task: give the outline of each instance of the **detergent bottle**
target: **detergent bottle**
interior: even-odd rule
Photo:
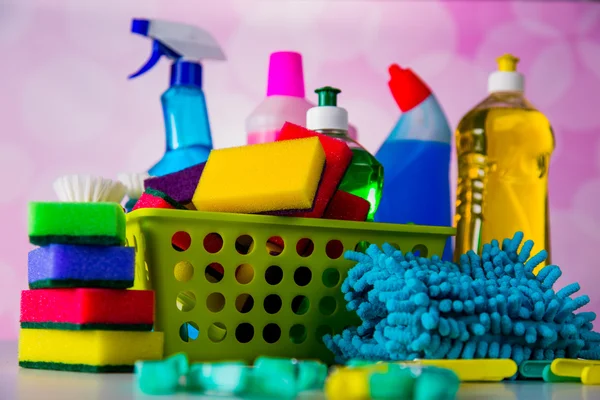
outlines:
[[[300,53],[289,51],[281,51],[270,54],[267,87],[267,96],[246,119],[247,143],[252,144],[270,142],[274,141],[285,122],[290,122],[300,126],[306,127],[306,115],[309,109],[316,106],[305,98],[305,88],[302,57]],[[348,134],[356,140],[357,134],[355,127],[349,125]]]
[[[449,177],[452,132],[442,108],[428,86],[409,68],[404,69],[395,64],[389,67],[390,79],[389,84],[392,94],[402,113],[393,130],[377,152],[375,157],[382,163],[385,173],[385,182],[381,202],[374,220],[381,222],[404,224],[410,223],[433,226],[451,226],[450,184]],[[448,240],[444,254],[437,254],[446,259],[452,259],[451,241]]]
[[[348,135],[348,112],[343,108],[337,106],[337,95],[342,91],[332,87],[325,87],[315,90],[319,98],[318,106],[310,109],[306,116],[306,128],[338,139],[347,143],[353,153],[353,157],[350,165],[340,184],[339,189],[367,200],[371,204],[367,220],[372,221],[380,201],[383,184],[384,169],[371,153]]]
[[[152,39],[152,53],[145,65],[129,77],[130,79],[140,76],[156,65],[163,55],[172,60],[169,88],[161,96],[166,138],[166,148],[163,158],[147,172],[152,176],[160,176],[178,171],[206,161],[213,146],[205,96],[202,87],[202,66],[199,60],[206,59],[224,60],[225,56],[219,45],[209,33],[195,26],[165,21],[155,20],[133,19],[132,32]]]
[[[549,211],[548,206],[548,177],[550,158],[555,145],[553,132],[549,120],[524,97],[524,76],[516,70],[518,59],[509,54],[497,58],[498,70],[490,75],[488,82],[489,96],[467,113],[459,123],[456,133],[458,168],[458,178],[455,221],[457,228],[455,259],[469,250],[480,251],[483,244],[513,236],[516,231],[523,231],[526,238],[535,242],[531,255],[544,248],[550,253]]]

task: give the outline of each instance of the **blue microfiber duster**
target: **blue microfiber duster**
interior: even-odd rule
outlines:
[[[547,258],[546,250],[530,258],[533,241],[526,241],[519,252],[519,247],[523,239],[523,233],[519,232],[513,238],[504,240],[501,249],[497,241],[484,245],[481,257],[472,251],[460,257],[460,265],[443,261],[436,255],[430,259],[417,257],[410,253],[404,254],[386,243],[382,247],[383,253],[376,245],[370,245],[365,254],[349,251],[345,258],[358,262],[342,285],[348,309],[356,311],[362,322],[360,326],[346,329],[339,335],[324,337],[324,341],[339,363],[352,359],[386,360],[441,359],[511,358],[519,365],[526,360],[548,360],[560,357],[594,359],[600,358],[600,334],[592,331],[595,312],[574,312],[589,302],[589,296],[570,297],[580,290],[579,284],[573,283],[555,292],[552,287],[561,274],[559,266],[548,265],[535,276],[533,269]]]

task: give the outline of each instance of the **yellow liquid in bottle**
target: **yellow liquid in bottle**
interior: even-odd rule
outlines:
[[[457,228],[455,260],[469,250],[480,251],[483,244],[495,239],[501,243],[506,238],[510,238],[518,231],[524,231],[525,240],[533,240],[535,244],[532,255],[543,249],[550,251],[548,195],[548,173],[550,157],[554,148],[554,137],[549,121],[518,92],[504,92],[493,94],[467,114],[459,124],[456,134],[458,161],[458,180],[455,223]]]

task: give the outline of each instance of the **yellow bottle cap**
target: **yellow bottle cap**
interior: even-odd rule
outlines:
[[[499,71],[508,72],[515,72],[516,70],[517,63],[519,62],[519,58],[507,53],[497,58],[498,68]]]

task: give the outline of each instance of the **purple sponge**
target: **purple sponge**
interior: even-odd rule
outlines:
[[[185,204],[191,202],[193,196],[205,166],[204,162],[177,172],[158,177],[153,177],[145,180],[144,183],[145,189],[151,188],[157,190],[166,194],[180,204]]]
[[[133,286],[135,259],[135,249],[130,247],[82,246],[53,244],[48,246],[35,249],[29,252],[28,259],[28,277],[30,289],[68,287],[84,287],[117,288],[124,289]]]

